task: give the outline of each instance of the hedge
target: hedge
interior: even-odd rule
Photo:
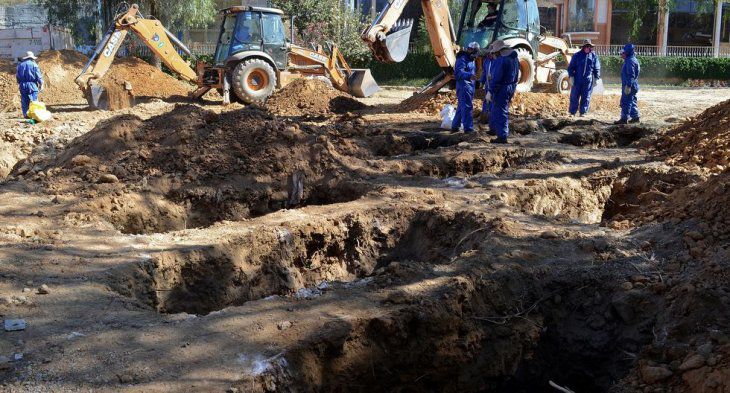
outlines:
[[[641,64],[643,77],[652,79],[661,78],[712,80],[730,80],[730,58],[693,58],[671,57],[639,57]],[[423,78],[429,79],[438,74],[440,70],[433,55],[428,53],[409,54],[403,62],[390,64],[373,61],[357,66],[371,69],[376,80],[381,84],[386,84],[392,80],[414,79]],[[623,60],[617,56],[602,56],[601,59],[604,76],[619,78]]]

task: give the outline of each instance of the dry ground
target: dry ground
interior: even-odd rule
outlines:
[[[12,114],[4,114],[0,136],[0,177],[0,217],[0,313],[5,319],[22,318],[28,323],[24,331],[0,332],[0,367],[2,391],[190,391],[470,391],[529,392],[550,391],[548,380],[578,391],[670,391],[721,392],[730,388],[727,312],[730,298],[722,282],[686,288],[689,265],[706,260],[688,253],[681,239],[693,222],[653,223],[636,228],[615,219],[625,204],[614,185],[633,174],[648,184],[674,170],[651,156],[641,144],[658,131],[730,97],[730,89],[647,89],[639,94],[644,104],[643,127],[610,127],[616,113],[593,113],[587,120],[515,119],[520,132],[509,146],[491,146],[482,130],[476,137],[440,132],[435,116],[397,112],[396,106],[411,92],[390,89],[363,101],[371,107],[358,113],[319,118],[275,117],[259,110],[209,104],[181,105],[156,101],[120,112],[91,112],[78,105],[53,108],[57,119],[38,126],[19,125]],[[718,277],[728,273],[727,264],[707,262]],[[687,182],[706,174],[685,171],[675,176]],[[697,366],[682,368],[691,356],[702,356]],[[40,285],[47,285],[49,294],[38,294]],[[676,303],[699,298],[690,307]]]

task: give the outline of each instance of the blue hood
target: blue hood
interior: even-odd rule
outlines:
[[[635,56],[635,48],[633,44],[626,44],[623,49],[623,52],[627,54],[627,57],[631,57]]]

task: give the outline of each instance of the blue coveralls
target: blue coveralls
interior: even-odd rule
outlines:
[[[582,50],[573,56],[568,68],[569,76],[574,78],[574,82],[571,90],[569,110],[570,114],[575,115],[580,109],[580,114],[584,114],[588,112],[593,89],[594,82],[601,78],[601,66],[599,58],[595,53],[591,52],[587,54]]]
[[[476,66],[475,61],[469,53],[463,51],[458,54],[454,72],[454,76],[456,80],[456,90],[458,102],[456,113],[452,125],[452,131],[458,131],[462,123],[465,132],[473,132],[473,99],[475,91],[475,81],[471,79],[476,75]]]
[[[40,88],[43,84],[43,79],[42,74],[38,65],[33,59],[25,59],[17,67],[16,79],[19,86],[23,116],[27,118],[27,114],[29,107],[31,101],[37,101]]]
[[[637,102],[637,94],[639,90],[638,78],[640,73],[640,65],[638,60],[635,55],[634,44],[628,44],[624,46],[624,51],[627,55],[623,65],[621,75],[622,79],[621,116],[621,120],[636,119],[640,118]],[[626,87],[629,87],[630,92],[627,94]]]
[[[486,92],[491,92],[490,87],[492,76],[492,68],[495,60],[489,56],[485,56],[483,61],[482,68],[482,72],[481,76],[480,81]],[[484,98],[482,109],[482,113],[490,113],[492,105],[491,101],[489,102]]]
[[[509,135],[509,109],[510,103],[515,93],[519,78],[519,62],[517,58],[517,54],[514,50],[510,55],[497,57],[492,66],[493,70],[493,75],[491,87],[492,97],[493,101],[489,124],[491,130],[501,139],[506,139]]]

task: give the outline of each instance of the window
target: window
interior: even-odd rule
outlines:
[[[264,42],[267,44],[285,44],[285,30],[284,25],[280,16],[276,14],[263,14],[263,26]]]
[[[594,31],[594,21],[596,6],[596,0],[575,0],[570,3],[568,11],[568,30],[572,32],[577,32]]]
[[[232,44],[232,48],[241,46],[245,44],[261,44],[261,25],[260,14],[256,12],[245,12],[238,15],[238,21],[234,36],[234,43]]]
[[[221,30],[218,44],[215,59],[217,64],[223,62],[228,55],[230,46],[231,40],[236,23],[236,15],[230,16],[230,15],[225,17]]]
[[[527,4],[530,3],[523,0],[508,0],[504,2],[503,24],[509,28],[524,30],[527,28]],[[537,15],[537,9],[535,11]]]

